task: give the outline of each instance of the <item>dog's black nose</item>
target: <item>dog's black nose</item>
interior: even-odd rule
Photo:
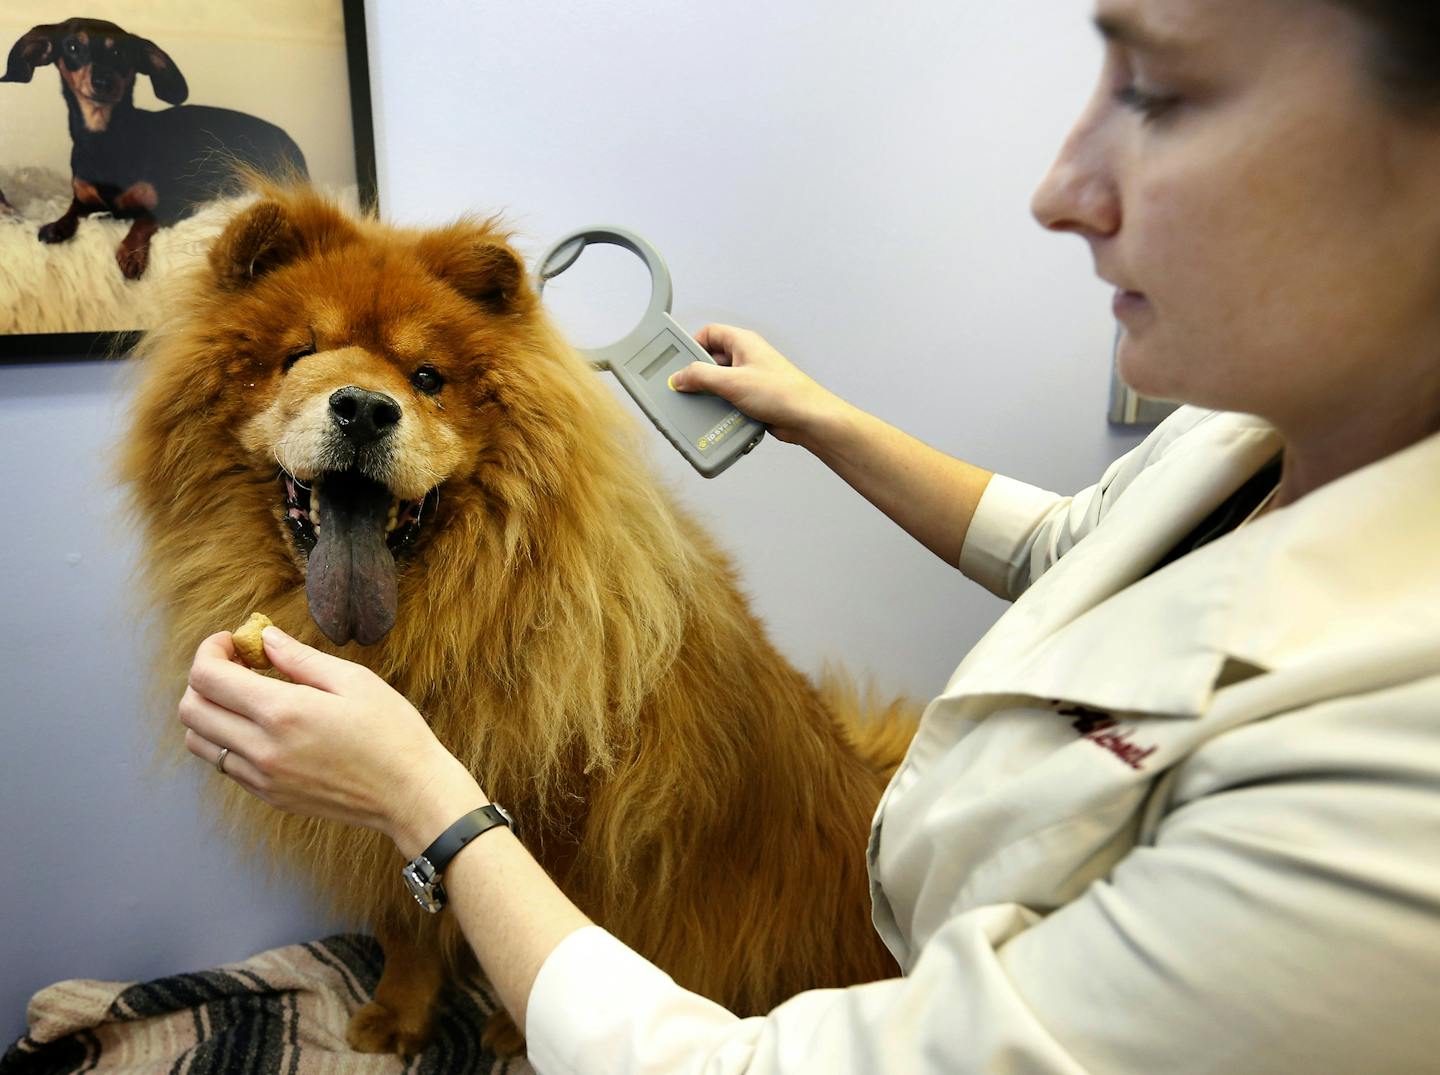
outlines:
[[[359,445],[369,444],[385,436],[400,421],[402,414],[399,404],[390,396],[348,385],[334,392],[328,400],[333,419],[346,437]]]

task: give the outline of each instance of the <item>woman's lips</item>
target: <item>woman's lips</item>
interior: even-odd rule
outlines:
[[[1148,309],[1150,304],[1143,294],[1117,288],[1112,305],[1113,310],[1117,319],[1123,320],[1128,316],[1132,316]]]

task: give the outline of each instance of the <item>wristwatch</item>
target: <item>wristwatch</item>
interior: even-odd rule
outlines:
[[[518,833],[517,825],[511,815],[499,805],[491,804],[467,813],[449,827],[422,853],[402,868],[402,877],[407,887],[420,906],[430,913],[438,913],[444,906],[447,898],[442,882],[443,871],[456,854],[468,843],[494,827],[504,825]]]

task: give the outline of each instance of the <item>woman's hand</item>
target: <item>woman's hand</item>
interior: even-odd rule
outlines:
[[[707,391],[727,400],[748,416],[765,424],[777,439],[810,447],[826,422],[846,408],[845,402],[804,374],[756,332],[725,325],[711,324],[701,329],[694,339],[716,359],[717,366],[697,361],[673,375],[669,384],[678,391]]]
[[[189,751],[213,765],[222,748],[228,748],[223,771],[251,793],[282,810],[374,828],[390,836],[408,858],[417,854],[456,817],[488,802],[471,775],[441,745],[419,713],[405,698],[366,668],[308,647],[271,626],[263,634],[267,657],[291,682],[264,677],[237,663],[229,631],[210,636],[198,647],[179,709]]]

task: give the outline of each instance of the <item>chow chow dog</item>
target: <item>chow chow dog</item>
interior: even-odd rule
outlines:
[[[143,570],[178,693],[198,641],[260,609],[299,639],[370,667],[405,695],[493,798],[516,815],[522,839],[581,910],[690,988],[742,1015],[761,1013],[803,989],[859,983],[898,973],[870,922],[865,850],[871,814],[915,727],[909,702],[869,705],[841,679],[818,689],[777,652],[738,590],[735,571],[701,526],[676,505],[645,464],[640,429],[544,314],[521,260],[496,221],[471,219],[433,230],[408,230],[349,215],[307,188],[268,187],[226,226],[172,317],[140,345],[136,402],[121,465],[143,533]],[[473,959],[450,915],[426,915],[402,886],[396,849],[376,832],[283,814],[216,778],[226,814],[271,857],[302,868],[342,913],[370,922],[387,956],[375,999],[352,1017],[348,1039],[357,1050],[411,1053],[423,1047],[446,976],[471,971]],[[487,1027],[487,1041],[504,1052],[524,1044],[502,1012]]]

